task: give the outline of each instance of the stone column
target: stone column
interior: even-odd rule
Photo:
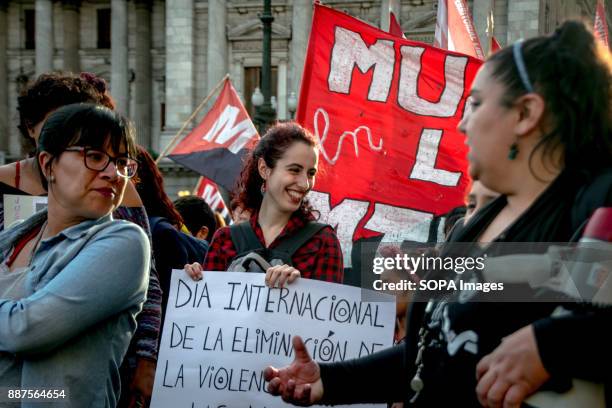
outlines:
[[[125,115],[129,115],[129,94],[128,71],[128,35],[127,31],[128,25],[128,17],[127,0],[111,0],[111,94],[116,103],[116,107],[117,111]]]
[[[7,12],[8,0],[0,0],[0,152],[8,153],[9,144],[9,123],[8,94],[8,82],[7,61],[8,25]]]
[[[165,82],[164,80],[153,77],[152,94],[153,107],[151,119],[152,126],[151,127],[151,148],[157,152],[161,152],[160,144],[161,138],[162,124],[161,105],[165,103]]]
[[[135,0],[136,23],[134,28],[136,33],[135,44],[135,73],[134,96],[134,111],[132,117],[136,127],[137,142],[146,147],[151,147],[151,129],[152,105],[151,107],[152,94],[151,90],[152,86],[152,78],[151,37],[151,2],[147,0]]]
[[[309,35],[310,33],[313,8],[312,4],[312,0],[293,0],[292,27],[292,36],[290,48],[290,60],[291,68],[289,76],[290,84],[288,94],[292,91],[299,95],[300,85]]]
[[[495,29],[494,30],[496,39],[499,41],[502,47],[506,45],[507,43],[508,17],[508,0],[493,0],[494,6]]]
[[[166,107],[166,128],[160,144],[160,150],[164,149],[178,130],[189,117],[194,109],[193,102],[194,87],[193,83],[194,71],[193,63],[194,57],[194,35],[193,31],[194,7],[194,0],[174,0],[166,2],[166,89],[165,93]]]
[[[486,31],[487,27],[487,23],[490,13],[493,9],[493,0],[473,0],[473,21],[475,29],[480,40],[482,49],[486,56],[489,52],[489,43]]]
[[[35,7],[35,36],[36,76],[45,72],[49,72],[53,70],[53,54],[54,50],[53,31],[53,8],[51,0],[36,0]]]
[[[281,59],[278,64],[278,72],[277,95],[277,119],[281,120],[288,119],[287,108],[287,96],[288,98],[287,89],[287,62],[285,59]]]
[[[230,66],[230,74],[233,85],[240,97],[243,104],[245,104],[244,89],[244,63],[243,58],[238,57],[234,57]]]
[[[63,50],[64,54],[63,67],[64,71],[80,72],[80,61],[79,57],[80,39],[80,26],[79,17],[80,0],[62,0],[63,24]]]
[[[208,5],[208,20],[207,65],[207,87],[209,91],[220,81],[227,72],[227,52],[228,48],[226,31],[227,19],[227,6],[225,0],[209,0]]]
[[[539,24],[540,2],[539,0],[512,0],[508,2],[508,44],[510,44],[521,38],[530,38],[539,34]]]
[[[392,11],[399,23],[401,20],[401,0],[381,0],[381,19],[380,28],[384,31],[389,31],[389,12]]]

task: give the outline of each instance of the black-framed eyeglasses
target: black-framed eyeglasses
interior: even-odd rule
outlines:
[[[93,148],[79,147],[78,146],[66,148],[65,151],[69,151],[82,152],[83,154],[85,167],[91,170],[100,172],[105,170],[112,161],[116,168],[117,175],[122,177],[129,178],[133,177],[136,174],[138,166],[138,162],[130,157],[126,156],[113,157],[105,152]]]

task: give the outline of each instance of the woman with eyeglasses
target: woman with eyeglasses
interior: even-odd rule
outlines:
[[[115,407],[120,394],[119,369],[136,328],[136,316],[142,308],[147,289],[150,253],[149,241],[142,229],[127,221],[113,220],[111,213],[120,203],[128,180],[137,171],[137,162],[131,158],[135,152],[132,130],[126,120],[106,107],[89,104],[74,104],[60,108],[49,116],[41,131],[37,152],[41,180],[48,192],[48,209],[38,213],[16,226],[0,233],[0,378],[1,389],[56,389],[59,393],[50,401],[52,406],[86,406]],[[22,401],[21,407],[35,406],[36,402]]]
[[[442,255],[456,247],[451,242],[471,242],[472,257],[490,248],[508,250],[517,242],[538,243],[578,241],[588,218],[598,207],[612,207],[611,68],[610,53],[597,45],[592,35],[582,23],[566,22],[551,36],[533,38],[498,51],[485,62],[473,82],[471,90],[472,110],[465,115],[458,128],[467,136],[470,176],[501,195],[473,216],[442,249]],[[563,393],[571,389],[575,378],[610,385],[609,367],[612,362],[612,314],[610,308],[583,304],[497,302],[489,294],[458,291],[430,301],[415,301],[409,311],[405,344],[361,359],[329,364],[318,364],[310,358],[300,338],[294,338],[296,357],[292,364],[279,370],[268,366],[266,374],[270,392],[298,405],[404,401],[406,407],[519,407],[532,394],[545,390]],[[550,316],[561,305],[566,307],[560,316]],[[476,273],[462,278],[483,282]],[[511,272],[532,272],[530,267],[524,269]],[[584,402],[574,406],[594,406]]]
[[[17,109],[19,113],[19,127],[22,147],[29,157],[15,162],[0,166],[0,231],[9,226],[4,225],[3,196],[7,194],[26,195],[45,195],[46,192],[42,185],[34,156],[40,132],[46,118],[59,107],[73,103],[97,103],[114,110],[114,103],[106,91],[106,85],[104,80],[88,73],[83,73],[79,76],[71,74],[57,73],[47,73],[41,75],[27,86],[20,94],[17,101]],[[128,197],[124,197],[123,205],[131,207],[137,207],[142,205],[137,195],[133,191],[129,191]]]
[[[29,195],[46,195],[47,191],[44,182],[41,178],[35,155],[41,131],[47,117],[60,107],[74,103],[89,103],[100,104],[114,111],[115,107],[104,80],[90,73],[73,74],[69,73],[44,73],[29,84],[20,94],[17,101],[17,108],[19,115],[19,128],[23,147],[30,157],[0,167],[0,232],[5,226],[3,213],[3,198],[4,194]],[[122,394],[125,399],[129,394],[129,406],[133,406],[137,401],[144,405],[151,397],[157,356],[161,319],[161,308],[162,294],[156,271],[152,262],[146,299],[142,312],[138,316],[138,327],[121,369]],[[130,221],[140,226],[150,236],[149,224],[144,206],[133,185],[128,183],[120,205],[113,212],[113,218]]]

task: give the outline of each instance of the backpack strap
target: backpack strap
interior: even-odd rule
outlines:
[[[256,235],[249,222],[244,222],[230,226],[230,235],[237,254],[234,260],[241,257],[245,254],[256,253],[266,260],[279,259],[283,262],[292,265],[291,259],[294,253],[316,234],[322,229],[329,225],[316,222],[310,222],[292,235],[285,238],[282,241],[277,247],[271,249],[263,247]]]
[[[232,241],[236,250],[237,255],[243,254],[254,250],[263,249],[262,245],[249,222],[248,221],[230,225],[230,233]]]
[[[318,232],[329,225],[327,224],[311,221],[302,228],[292,235],[286,238],[275,248],[272,250],[286,253],[291,258],[295,252],[314,236]]]

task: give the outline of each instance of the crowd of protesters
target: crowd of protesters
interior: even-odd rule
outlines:
[[[318,144],[312,134],[294,122],[271,126],[246,158],[231,204],[234,223],[227,227],[199,196],[182,197],[173,203],[164,190],[162,175],[149,151],[136,144],[130,121],[116,113],[104,81],[90,74],[43,74],[23,91],[18,100],[19,125],[28,157],[0,168],[0,224],[4,194],[47,196],[48,208],[15,225],[0,226],[0,387],[29,388],[54,386],[69,389],[72,406],[147,407],[152,393],[160,335],[165,315],[172,269],[183,269],[195,280],[206,279],[204,271],[259,271],[269,287],[282,287],[302,278],[343,283],[344,266],[338,237],[333,227],[320,222],[306,195],[314,188],[318,165]],[[599,48],[583,23],[566,22],[550,36],[515,43],[491,56],[479,71],[471,88],[470,105],[458,127],[467,137],[472,187],[465,206],[448,213],[444,230],[447,241],[473,243],[468,255],[479,255],[489,243],[576,241],[595,208],[612,206],[611,69],[610,53]],[[517,407],[530,395],[541,389],[565,390],[575,377],[610,384],[612,312],[609,308],[569,307],[564,317],[550,317],[559,304],[518,304],[462,302],[452,297],[414,300],[418,293],[398,299],[395,347],[360,359],[327,364],[313,362],[300,338],[294,336],[295,361],[285,368],[266,368],[269,392],[297,405],[384,402],[426,407],[449,406]],[[449,345],[460,332],[475,334],[477,347],[453,349]],[[454,257],[449,244],[438,249]],[[386,280],[402,279],[391,272]]]

